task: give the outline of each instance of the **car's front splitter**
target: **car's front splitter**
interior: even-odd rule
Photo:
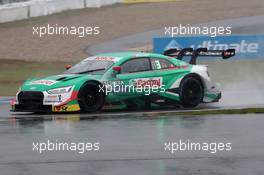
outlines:
[[[80,111],[80,107],[78,103],[78,101],[74,100],[68,103],[68,104],[57,106],[53,106],[52,108],[52,112],[75,112]]]
[[[11,105],[11,111],[14,112],[75,112],[80,111],[80,107],[78,103],[76,104],[67,104],[59,106],[45,105],[32,105],[30,106],[21,104],[17,104]]]

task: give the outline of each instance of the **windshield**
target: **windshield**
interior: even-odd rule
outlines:
[[[87,74],[102,74],[114,63],[113,61],[105,60],[84,60],[79,63],[75,65],[63,73],[66,74]]]

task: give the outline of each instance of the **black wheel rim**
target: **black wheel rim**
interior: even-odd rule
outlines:
[[[99,96],[99,94],[96,88],[90,88],[86,93],[84,97],[85,97],[84,99],[85,103],[88,107],[92,107],[97,105]]]
[[[87,83],[86,85],[81,88],[78,95],[79,99],[79,103],[81,110],[81,111],[86,112],[94,112],[98,111],[103,107],[104,103],[104,97],[105,99],[104,93],[100,92],[99,89],[98,85],[93,83]]]
[[[198,103],[200,101],[201,97],[201,87],[197,82],[193,81],[187,81],[185,85],[184,86],[183,94],[185,101],[189,102],[190,103]]]

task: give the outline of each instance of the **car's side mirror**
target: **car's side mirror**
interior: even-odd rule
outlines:
[[[116,74],[119,74],[121,71],[121,66],[115,66],[112,68]]]
[[[65,68],[67,70],[71,68],[73,66],[71,65],[66,65]]]
[[[121,71],[121,66],[116,66],[112,67],[113,73],[112,75],[115,79],[118,73],[119,74]]]

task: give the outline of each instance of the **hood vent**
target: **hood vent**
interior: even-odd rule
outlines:
[[[59,81],[63,81],[63,82],[67,81],[81,77],[79,76],[68,76],[70,77],[64,76],[66,77],[61,77],[56,80]]]
[[[66,78],[68,77],[61,77],[55,80],[60,81],[67,79]]]

